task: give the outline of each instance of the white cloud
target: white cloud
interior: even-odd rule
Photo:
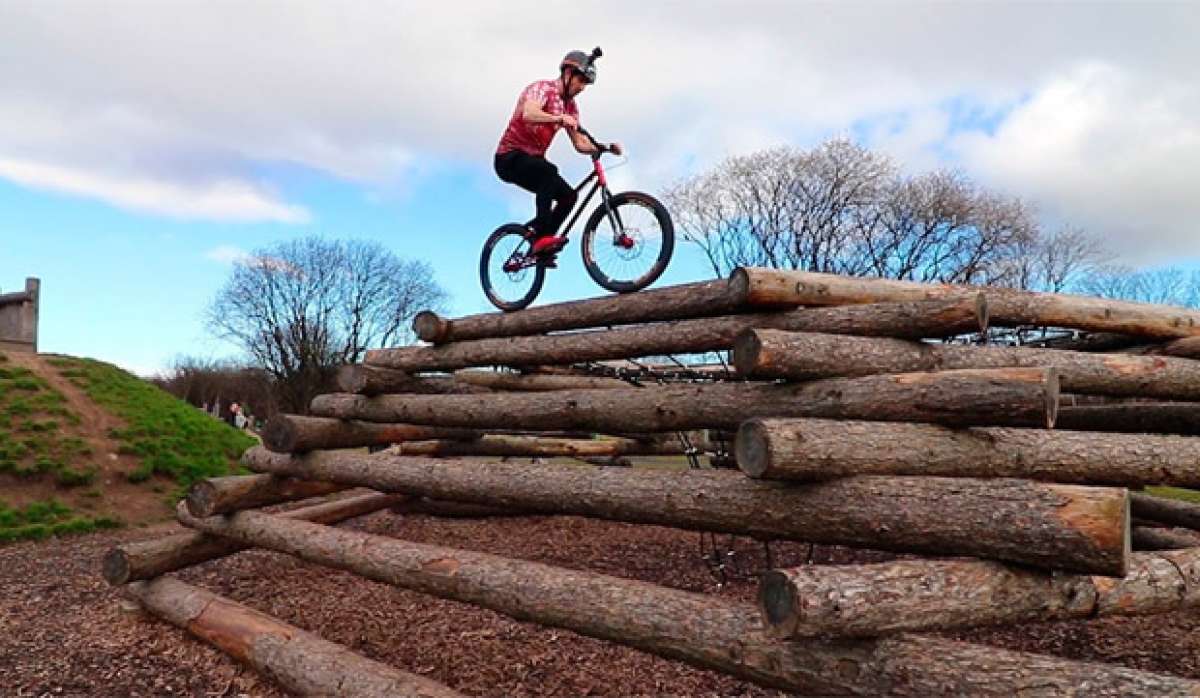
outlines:
[[[223,264],[232,264],[248,260],[252,256],[247,252],[233,245],[221,245],[206,252],[204,256],[208,259],[219,262]]]

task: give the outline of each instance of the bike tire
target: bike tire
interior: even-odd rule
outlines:
[[[608,212],[603,202],[589,217],[582,236],[581,250],[585,269],[594,281],[607,290],[618,293],[627,293],[642,290],[658,279],[665,270],[673,253],[674,245],[674,230],[672,221],[665,207],[653,197],[641,192],[630,191],[616,194],[610,198],[610,206],[617,221],[622,221],[621,211],[632,212],[639,208],[649,213],[655,221],[661,238],[661,245],[651,264],[632,278],[625,278],[603,268],[596,253],[601,242],[598,238],[605,237],[600,229],[602,224],[608,221]]]
[[[481,254],[479,270],[481,285],[489,301],[500,310],[508,312],[526,308],[538,295],[545,281],[545,268],[540,262],[520,270],[521,278],[503,271],[503,265],[512,254],[521,253],[527,254],[530,243],[526,238],[526,227],[516,223],[503,225],[492,233],[486,241]],[[510,281],[513,289],[501,288],[503,279]],[[505,259],[492,259],[497,254]]]

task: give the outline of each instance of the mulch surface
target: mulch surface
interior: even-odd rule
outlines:
[[[773,696],[781,694],[721,675],[566,631],[519,622],[480,608],[409,592],[264,551],[248,551],[177,573],[181,579],[228,597],[373,658],[428,677],[472,696],[678,695]],[[102,580],[98,566],[104,553],[116,543],[165,535],[179,529],[175,525],[0,547],[0,693],[7,696],[279,696],[285,693],[274,683],[176,628],[138,613]],[[346,525],[352,528],[419,542],[469,549],[643,580],[687,590],[749,600],[755,593],[754,573],[766,566],[762,546],[745,539],[734,540],[737,565],[724,585],[701,557],[701,534],[651,526],[639,526],[569,517],[447,519],[379,512]],[[1036,624],[958,633],[954,637],[1011,648],[1200,678],[1200,613]],[[820,564],[888,560],[886,553],[777,542],[771,546],[775,565]]]

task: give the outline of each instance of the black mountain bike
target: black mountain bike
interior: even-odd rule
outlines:
[[[565,239],[597,191],[601,191],[601,202],[588,219],[583,232],[581,248],[584,266],[594,281],[609,291],[624,293],[641,290],[659,278],[669,262],[674,249],[674,228],[666,208],[650,195],[633,191],[614,194],[610,192],[600,157],[610,149],[595,140],[584,128],[578,129],[598,150],[591,155],[593,170],[575,189],[577,194],[590,183],[595,182],[558,236]],[[532,239],[528,224],[508,223],[495,230],[486,241],[480,260],[480,276],[483,289],[489,300],[499,309],[509,311],[525,308],[537,297],[545,281],[546,258],[532,253]]]

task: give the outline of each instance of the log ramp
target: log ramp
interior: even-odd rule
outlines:
[[[104,576],[153,613],[192,632],[302,695],[453,695],[451,689],[376,663],[164,574],[256,546],[391,585],[476,605],[528,622],[564,628],[775,688],[810,695],[1200,695],[1200,681],[947,640],[926,632],[975,626],[1169,612],[1200,607],[1200,536],[1160,526],[1200,529],[1200,508],[1129,490],[1148,486],[1200,487],[1200,315],[1188,309],[999,288],[937,285],[749,268],[723,279],[452,320],[427,311],[414,318],[414,331],[428,346],[380,348],[338,374],[338,392],[316,397],[307,415],[278,415],[242,461],[255,474],[201,481],[178,506],[178,519],[193,532],[119,546],[104,559]],[[567,514],[704,531],[904,552],[897,562],[768,570],[761,579],[758,603],[743,603],[600,574],[375,536],[335,527],[336,522],[382,509],[395,515],[481,516]],[[1092,334],[1054,348],[985,346],[988,324],[1081,330]],[[733,369],[664,370],[662,356],[724,354]],[[602,467],[643,457],[677,459],[678,468]],[[272,514],[259,509],[318,495],[330,500]],[[635,376],[611,369],[615,360],[639,367]],[[701,456],[734,468],[699,468]]]

